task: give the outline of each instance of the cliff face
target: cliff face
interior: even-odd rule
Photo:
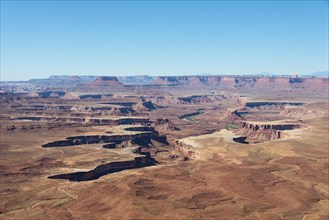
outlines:
[[[220,79],[220,77],[218,76],[159,76],[161,77],[157,77],[155,81],[155,84],[170,85],[176,85],[195,86],[216,85],[219,85]]]
[[[155,110],[158,107],[155,104],[150,101],[142,101],[132,106],[132,109],[138,112],[149,111]]]
[[[304,87],[316,89],[320,88],[324,88],[323,87],[328,89],[329,85],[329,78],[307,78],[303,79],[303,84],[306,86]]]
[[[74,89],[75,91],[94,92],[112,91],[115,90],[121,90],[125,88],[123,84],[115,77],[107,76],[99,76],[93,81],[87,84],[80,84]]]
[[[109,86],[121,87],[124,85],[115,77],[103,76],[99,76],[101,77],[98,77],[92,82],[87,85],[87,87],[91,87],[100,86],[104,87]]]
[[[52,87],[56,88],[61,87],[66,87],[75,86],[79,84],[85,84],[90,82],[96,78],[93,76],[76,76],[78,75],[72,76],[67,75],[63,75],[61,76],[50,76],[49,78],[43,79],[32,79],[26,82],[42,86]]]
[[[297,128],[301,128],[299,124],[289,123],[284,123],[280,124],[276,123],[275,124],[271,123],[267,123],[247,122],[242,122],[241,124],[241,128],[238,132],[239,135],[242,135],[242,137],[237,138],[236,137],[234,141],[241,143],[254,143],[266,141],[271,140],[281,139],[284,138],[285,133],[283,132],[286,130],[292,130]]]
[[[138,148],[136,153],[141,154],[133,159],[132,160],[122,161],[111,162],[97,166],[95,169],[89,171],[83,172],[79,172],[63,174],[56,175],[48,177],[50,179],[67,179],[71,181],[85,181],[94,180],[99,178],[104,175],[121,171],[129,169],[139,168],[156,165],[156,161],[152,158],[148,152],[140,152],[140,148],[139,150]]]
[[[179,84],[179,80],[178,82],[177,77],[171,77],[167,76],[169,77],[159,76],[161,77],[157,77],[155,80],[155,84],[166,85],[175,84],[173,85]]]
[[[192,86],[196,87],[203,86],[212,86],[216,87],[219,86],[225,88],[231,88],[246,89],[250,88],[269,89],[275,89],[282,90],[295,89],[318,90],[328,90],[329,84],[329,78],[314,78],[282,77],[269,77],[247,76],[169,76],[167,77],[163,76],[161,77],[157,77],[155,81],[156,84],[178,86]]]
[[[252,109],[263,110],[267,111],[276,110],[284,110],[288,107],[291,107],[300,106],[304,104],[300,102],[276,102],[262,101],[260,102],[246,102],[245,105],[246,108],[244,108],[248,110]]]
[[[242,128],[248,129],[253,131],[264,130],[291,130],[297,128],[299,128],[299,125],[295,124],[267,124],[265,123],[261,124],[245,122],[242,122]]]
[[[117,77],[119,81],[126,85],[145,85],[152,84],[154,80],[154,78],[153,76],[143,75],[138,75],[136,76],[125,76]]]
[[[47,143],[42,145],[42,147],[62,147],[80,145],[90,144],[103,143],[114,143],[118,144],[123,142],[124,141],[131,141],[136,144],[145,147],[150,147],[152,141],[158,142],[164,144],[168,144],[168,143],[165,136],[158,135],[158,133],[154,131],[153,132],[133,134],[134,135],[98,135],[80,136],[68,137],[64,140],[60,140]],[[107,148],[107,146],[104,147]]]

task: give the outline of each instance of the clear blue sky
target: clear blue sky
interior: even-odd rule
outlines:
[[[280,73],[307,73],[328,70],[328,1],[235,1],[231,2],[219,1],[163,1],[159,2],[143,1],[95,1],[1,1],[1,80],[21,80],[33,78],[45,78],[51,75],[71,74],[80,75],[133,75],[138,74],[161,75],[188,75],[201,73],[224,74],[247,74],[263,72]]]

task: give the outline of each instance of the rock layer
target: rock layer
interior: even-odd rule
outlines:
[[[242,137],[238,138],[234,141],[241,143],[254,143],[266,141],[271,140],[281,139],[285,137],[285,135],[284,131],[287,130],[292,130],[298,128],[302,127],[301,126],[300,124],[290,123],[284,123],[280,124],[276,123],[275,124],[270,122],[268,123],[254,122],[242,122],[241,125],[241,129],[237,132],[239,135],[243,135]]]
[[[54,179],[67,179],[71,181],[85,181],[98,179],[101,176],[129,169],[140,168],[148,166],[156,165],[156,161],[151,157],[149,152],[139,152],[141,156],[136,157],[132,160],[123,161],[111,162],[97,166],[95,169],[89,171],[83,172],[79,172],[64,174],[54,175],[47,178]]]
[[[310,78],[288,77],[269,77],[247,76],[159,76],[155,81],[156,84],[163,85],[190,86],[207,86],[229,88],[249,89],[253,88],[264,89],[286,90],[295,89],[318,90],[328,90],[329,82],[329,78]]]

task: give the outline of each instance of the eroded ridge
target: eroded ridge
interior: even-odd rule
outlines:
[[[24,89],[27,84],[7,87],[21,92],[0,94],[1,106],[0,170],[1,188],[0,219],[37,219],[52,216],[63,219],[75,218],[88,219],[136,219],[218,219],[223,218],[238,219],[315,219],[328,218],[328,141],[325,137],[328,133],[328,101],[323,89],[327,88],[327,81],[320,80],[316,86],[307,83],[315,80],[257,78],[249,77],[188,77],[157,78],[162,85],[125,84],[120,78],[94,77],[86,82],[80,78],[70,79],[80,83],[60,83],[57,79],[47,80],[47,86]],[[50,89],[62,84],[68,88]],[[319,93],[315,93],[313,88],[319,86]]]
[[[138,143],[144,146],[148,146],[152,142],[150,141],[155,141],[163,143],[168,144],[168,143],[165,136],[160,136],[156,133],[151,132],[153,133],[142,133],[127,135],[94,135],[80,136],[68,137],[64,140],[61,140],[47,143],[42,145],[42,147],[64,147],[78,145],[94,144],[99,143],[115,143],[119,144],[125,141],[131,141],[134,143]]]
[[[241,137],[236,138],[232,139],[236,142],[243,143],[256,143],[273,140],[282,139],[286,137],[287,135],[284,131],[296,129],[300,128],[303,126],[299,123],[283,122],[278,121],[274,122],[247,122],[245,121],[241,123],[241,129],[236,132],[239,135],[244,135]]]
[[[153,158],[151,157],[149,152],[143,152],[141,151],[141,147],[137,147],[139,148],[133,150],[133,153],[141,154],[138,156],[131,160],[111,162],[97,166],[96,168],[89,171],[81,172],[77,172],[65,174],[61,174],[50,176],[47,178],[54,179],[67,179],[71,181],[85,181],[94,180],[100,178],[100,177],[108,174],[117,172],[129,169],[141,168],[143,167],[152,166],[157,164],[157,161]]]
[[[130,169],[139,168],[156,165],[157,161],[153,158],[148,150],[152,147],[162,145],[168,145],[166,136],[157,134],[159,133],[152,127],[135,126],[133,127],[128,127],[124,128],[125,131],[142,132],[144,133],[114,135],[91,135],[67,137],[65,140],[54,141],[41,145],[45,148],[60,147],[67,147],[79,145],[93,146],[96,144],[103,143],[102,147],[107,149],[124,148],[131,148],[131,154],[136,155],[133,159],[120,161],[111,162],[99,165],[95,168],[88,171],[68,173],[66,174],[60,174],[47,177],[53,179],[67,179],[71,181],[80,181],[95,180],[104,175]]]

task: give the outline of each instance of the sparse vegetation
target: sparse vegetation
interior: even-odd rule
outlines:
[[[234,130],[239,128],[239,126],[235,124],[228,124],[230,125],[226,125],[225,128],[226,129],[230,130]]]

